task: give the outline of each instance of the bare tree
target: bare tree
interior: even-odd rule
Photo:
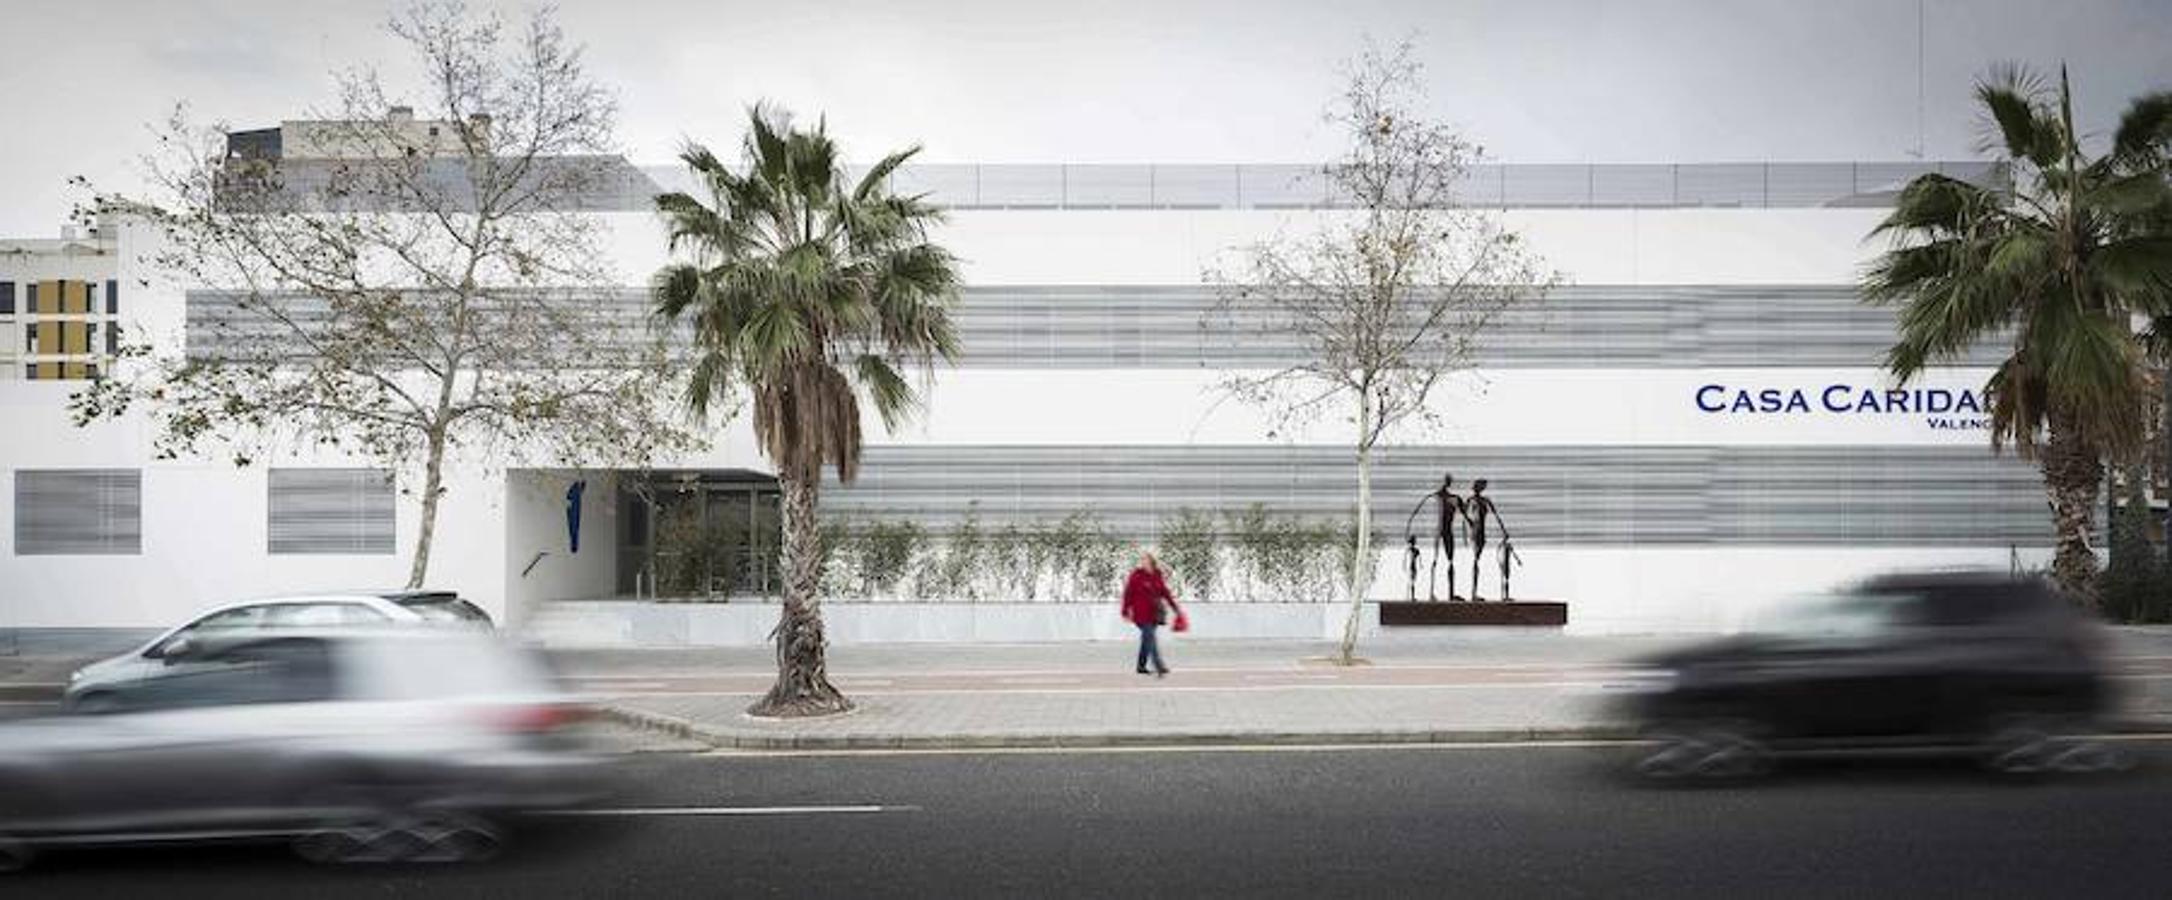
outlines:
[[[78,424],[123,414],[143,400],[156,426],[156,449],[167,458],[219,443],[242,465],[263,452],[311,446],[358,454],[408,475],[420,473],[418,526],[408,584],[418,588],[426,577],[446,467],[455,454],[480,463],[514,460],[579,466],[634,463],[695,443],[676,410],[669,355],[647,327],[641,292],[615,289],[595,209],[645,201],[640,176],[612,151],[614,98],[585,74],[580,53],[544,10],[515,28],[455,3],[412,6],[386,26],[409,49],[420,79],[410,100],[371,67],[338,72],[335,108],[273,133],[195,126],[178,110],[146,163],[154,197],[99,199],[139,210],[165,238],[152,263],[191,290],[191,336],[184,354],[170,342],[132,346],[125,371],[78,392],[72,404]]]
[[[1315,226],[1235,249],[1233,265],[1207,273],[1223,290],[1208,323],[1238,340],[1300,338],[1304,359],[1270,373],[1233,375],[1222,383],[1229,395],[1269,411],[1272,433],[1284,435],[1322,416],[1339,415],[1352,425],[1357,468],[1356,545],[1349,577],[1350,610],[1340,645],[1340,660],[1351,663],[1372,572],[1371,465],[1374,449],[1401,426],[1436,421],[1430,397],[1445,375],[1470,366],[1472,349],[1489,324],[1512,305],[1541,298],[1559,279],[1493,212],[1457,204],[1455,189],[1483,152],[1449,126],[1426,120],[1421,69],[1408,39],[1388,49],[1370,46],[1348,66],[1346,86],[1324,118],[1350,141],[1347,153],[1321,171],[1342,211],[1321,213]]]

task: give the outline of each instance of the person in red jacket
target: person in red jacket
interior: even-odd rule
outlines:
[[[1142,556],[1139,566],[1130,572],[1124,588],[1121,610],[1123,617],[1140,629],[1140,643],[1136,666],[1137,674],[1148,674],[1150,660],[1156,677],[1165,676],[1169,672],[1160,655],[1157,640],[1157,630],[1165,621],[1165,608],[1175,608],[1174,596],[1166,584],[1163,572],[1152,552],[1145,552]]]

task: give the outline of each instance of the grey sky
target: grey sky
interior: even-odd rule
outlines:
[[[622,94],[621,139],[637,162],[666,161],[684,135],[722,144],[735,140],[743,105],[767,97],[807,114],[823,112],[857,160],[918,140],[932,161],[1242,162],[1317,159],[1334,149],[1316,123],[1336,68],[1367,32],[1389,38],[1416,30],[1439,111],[1508,162],[1903,159],[1917,144],[1917,4],[1911,0],[1650,0],[1606,3],[1557,0],[1333,0],[1327,3],[1100,0],[1089,2],[842,0],[790,4],[705,0],[568,0],[560,5],[567,31],[589,45],[592,72]],[[179,100],[238,127],[269,125],[328,98],[328,68],[387,59],[386,2],[10,0],[0,18],[12,39],[0,60],[0,236],[35,236],[55,231],[74,198],[63,183],[73,173],[125,188],[150,137],[146,127]],[[2133,94],[2172,86],[2172,0],[1925,0],[1923,143],[1931,158],[1972,157],[1977,125],[1966,93],[1972,78],[1997,59],[2072,65],[2083,126],[2103,130]]]

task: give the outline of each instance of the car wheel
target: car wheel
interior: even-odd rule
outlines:
[[[106,692],[93,692],[77,696],[68,702],[68,708],[74,712],[93,715],[105,714],[117,711],[120,706],[119,700],[114,694]]]
[[[2133,765],[2132,757],[2124,748],[2088,735],[2089,730],[2080,723],[2048,717],[2021,716],[2004,719],[1994,727],[1983,745],[1982,758],[1985,767],[2000,774],[2016,776],[2074,775],[2124,771]]]
[[[1770,749],[1760,737],[1760,732],[1748,723],[1736,721],[1712,721],[1663,727],[1652,731],[1650,743],[1632,766],[1639,776],[1659,781],[1719,781],[1752,778],[1769,772],[1772,762]]]
[[[504,835],[494,824],[478,816],[453,813],[440,813],[417,821],[414,825],[414,833],[422,847],[412,859],[419,862],[440,862],[451,863],[487,861],[499,855],[504,846]]]
[[[485,819],[460,813],[436,811],[399,811],[385,810],[323,825],[295,839],[295,853],[312,863],[345,864],[420,862],[437,863],[480,862],[497,856],[504,846],[503,832]]]

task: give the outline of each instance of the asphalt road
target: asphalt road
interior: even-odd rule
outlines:
[[[49,857],[31,872],[0,879],[0,894],[25,897],[210,896],[404,897],[861,896],[1245,896],[2165,897],[2172,889],[2172,742],[2142,742],[2140,770],[2095,780],[2016,784],[1992,780],[1959,763],[1915,760],[1793,766],[1756,786],[1673,790],[1626,783],[1611,765],[1619,749],[1522,746],[1285,751],[1188,751],[756,757],[645,755],[628,762],[629,793],[613,814],[556,820],[531,828],[512,852],[493,863],[448,867],[317,869],[270,848],[201,848],[84,852]]]

